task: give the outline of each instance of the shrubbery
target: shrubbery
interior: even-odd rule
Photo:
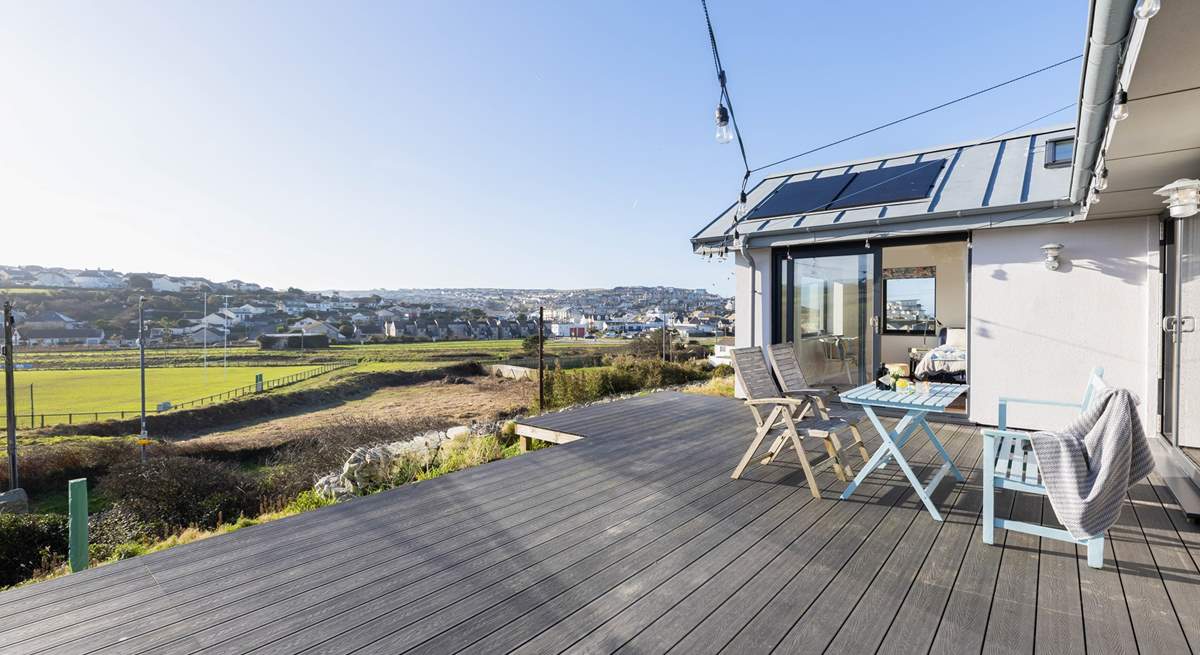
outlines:
[[[705,363],[697,362],[680,363],[622,355],[608,359],[608,367],[574,370],[553,369],[545,378],[546,409],[594,401],[606,396],[687,383],[710,378],[712,374]]]
[[[192,526],[213,528],[224,520],[232,520],[241,515],[257,514],[261,506],[261,491],[255,479],[230,465],[202,459],[174,456],[150,459],[144,463],[136,461],[115,465],[100,480],[97,490],[117,507],[128,512],[154,533],[164,535],[176,529]]]
[[[37,572],[49,569],[66,558],[68,549],[68,520],[66,516],[53,514],[0,514],[0,587],[15,584],[31,577]]]

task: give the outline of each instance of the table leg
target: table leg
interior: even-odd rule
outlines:
[[[922,485],[900,451],[900,446],[924,423],[923,412],[915,411],[908,412],[897,425],[898,430],[888,430],[882,423],[869,405],[863,405],[863,409],[880,436],[883,443],[869,461],[841,495],[841,499],[848,499],[870,472],[879,467],[888,459],[894,459],[920,499],[933,518],[941,522],[943,518],[930,496],[945,473],[954,466],[931,431],[930,436],[945,462],[928,486]]]
[[[923,413],[916,419],[927,433],[930,440],[938,451],[945,463],[949,464],[950,470],[958,481],[964,481],[964,476],[954,464],[952,460],[936,436],[934,431],[926,420]]]

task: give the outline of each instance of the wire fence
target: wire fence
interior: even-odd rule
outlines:
[[[344,368],[355,366],[353,362],[338,362],[324,365],[278,378],[262,381],[261,389],[257,383],[243,386],[203,397],[175,404],[163,409],[147,408],[147,414],[155,414],[187,408],[193,408],[268,391],[297,383]],[[58,413],[18,414],[16,418],[16,429],[30,429],[56,425],[93,422],[103,420],[132,418],[140,415],[140,410],[127,410],[93,411]],[[7,429],[7,422],[0,415],[0,429]]]

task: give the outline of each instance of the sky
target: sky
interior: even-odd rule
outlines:
[[[743,169],[735,145],[718,145],[713,136],[717,86],[700,1],[252,2],[79,2],[0,0],[0,245],[0,263],[96,268],[248,280],[279,287],[362,289],[412,287],[598,287],[665,284],[733,295],[732,263],[707,262],[690,252],[689,238],[736,199]],[[1016,0],[1005,2],[758,2],[711,0],[710,11],[751,165],[767,163],[1075,55],[1084,49],[1087,3]],[[784,170],[992,136],[1075,100],[1081,66],[1076,62],[984,96],[787,164]],[[1049,125],[1074,121],[1072,109],[1042,121]]]

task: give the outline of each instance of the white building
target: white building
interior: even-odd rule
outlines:
[[[810,382],[842,388],[869,382],[879,364],[916,360],[944,337],[884,330],[888,295],[920,293],[946,339],[963,338],[969,391],[965,413],[972,422],[995,425],[1000,395],[1070,401],[1083,388],[1093,367],[1103,367],[1105,380],[1140,396],[1143,424],[1162,435],[1155,448],[1200,481],[1200,329],[1193,331],[1200,309],[1200,225],[1194,194],[1200,183],[1200,67],[1195,66],[1194,32],[1200,28],[1200,2],[1164,2],[1158,17],[1148,20],[1102,10],[1092,15],[1082,83],[1062,89],[1077,96],[1077,123],[767,175],[748,191],[748,213],[738,221],[733,206],[692,236],[698,254],[732,255],[736,274],[736,339],[738,347],[793,342]],[[1009,425],[1037,429],[1061,428],[1072,416],[1068,409],[1023,405],[1010,411]]]
[[[178,292],[182,290],[182,283],[174,278],[166,276],[158,276],[150,278],[150,282],[154,291],[167,292]]]

